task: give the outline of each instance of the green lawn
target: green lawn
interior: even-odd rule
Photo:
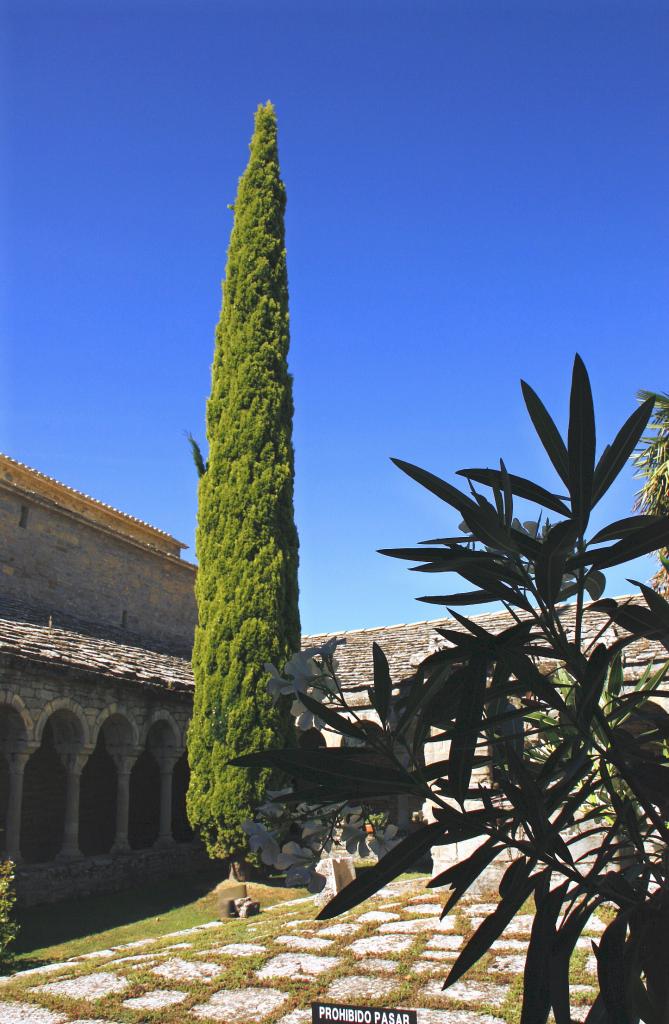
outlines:
[[[191,877],[179,877],[124,892],[81,898],[19,910],[16,915],[21,929],[13,948],[14,958],[11,971],[20,970],[50,962],[57,962],[95,950],[150,937],[158,937],[213,920],[218,916],[214,888],[227,877],[221,865],[213,864],[209,869]],[[260,902],[263,908],[308,894],[305,889],[287,889],[281,877],[267,884],[249,883],[249,895]],[[404,880],[421,876],[418,871],[400,876]],[[357,864],[358,875],[368,869],[369,864]]]
[[[210,921],[217,917],[215,888],[227,875],[218,864],[206,871],[190,877],[179,877],[124,892],[81,898],[19,910],[16,914],[21,930],[13,949],[15,956],[13,970],[61,960],[95,950],[148,937],[155,937]],[[303,890],[286,889],[282,880],[278,880],[272,885],[249,885],[249,892],[265,906],[306,894]]]

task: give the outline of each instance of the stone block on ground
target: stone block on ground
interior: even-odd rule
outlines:
[[[175,981],[184,982],[192,981],[197,982],[208,982],[223,972],[221,965],[213,962],[197,962],[176,958],[171,958],[164,963],[152,969],[152,973],[164,978]]]
[[[340,855],[322,858],[316,866],[315,871],[325,879],[324,887],[314,898],[317,904],[325,904],[357,877],[352,856]]]
[[[453,934],[438,934],[433,936],[428,940],[425,955],[427,955],[428,950],[457,950],[462,946],[463,938],[461,935]]]
[[[413,936],[396,935],[376,935],[356,940],[347,948],[356,956],[363,956],[387,953],[400,953],[410,948],[414,940]]]
[[[521,955],[500,956],[495,957],[489,965],[489,971],[497,973],[506,973],[523,974],[525,967],[526,957]]]
[[[398,984],[397,979],[385,977],[360,975],[351,975],[338,978],[331,983],[326,991],[324,1001],[331,1000],[339,1002],[358,1003],[362,1000],[371,999],[387,999]]]
[[[216,955],[238,957],[249,957],[259,955],[267,951],[267,947],[263,945],[254,943],[229,943],[224,945],[212,948],[202,951],[196,955],[201,956],[212,955]]]
[[[422,991],[426,997],[455,1001],[469,1002],[479,1004],[493,1003],[499,1006],[504,1002],[508,990],[506,986],[491,984],[484,982],[464,979],[455,983],[447,989],[443,990],[443,982],[437,980],[428,983]]]
[[[191,1009],[191,1014],[199,1019],[232,1022],[236,1024],[255,1024],[277,1011],[289,997],[286,993],[270,988],[245,988],[233,990],[221,990],[212,996],[206,1003],[198,1004]]]
[[[116,994],[125,990],[129,984],[128,980],[109,972],[97,972],[66,980],[53,982],[31,989],[31,992],[73,999],[91,1001],[97,1000],[112,994]]]
[[[322,929],[318,930],[318,937],[338,937],[355,934],[361,930],[361,925],[356,922],[339,922]]]
[[[51,1010],[28,1003],[0,1000],[0,1019],[3,1024],[66,1024],[68,1019],[66,1013]]]
[[[246,918],[260,914],[260,903],[248,897],[235,900],[234,904],[238,918]]]
[[[408,934],[418,934],[424,932],[429,932],[437,930],[442,930],[438,927],[443,923],[437,918],[419,918],[421,917],[408,920],[401,920],[384,923],[379,926],[378,931],[381,934],[403,933]],[[445,930],[452,930],[453,924],[447,918],[446,920],[449,924]]]
[[[417,1024],[506,1024],[502,1019],[489,1014],[477,1013],[471,1010],[437,1010],[417,1008]]]
[[[305,1008],[303,1009],[297,1008],[280,1018],[277,1024],[311,1024],[312,1018],[312,1012],[310,1008]]]
[[[262,968],[256,972],[256,976],[261,980],[277,978],[286,978],[294,980],[307,980],[326,972],[337,966],[340,961],[339,957],[332,957],[318,956],[306,953],[284,953],[274,957]]]
[[[397,960],[378,958],[370,958],[365,960],[364,966],[367,971],[384,974],[389,973],[393,973],[397,971],[399,965]]]
[[[151,1010],[160,1009],[179,1004],[188,998],[188,993],[182,991],[172,990],[157,990],[148,992],[140,996],[127,999],[123,1001],[123,1006],[129,1009],[138,1010]]]

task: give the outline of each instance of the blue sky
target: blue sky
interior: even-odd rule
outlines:
[[[374,551],[450,532],[457,517],[392,466],[389,456],[405,458],[452,480],[458,467],[506,462],[510,470],[556,485],[524,411],[518,381],[528,379],[564,428],[571,363],[577,350],[590,368],[602,446],[634,407],[637,388],[666,390],[669,141],[669,9],[665,3],[408,0],[224,2],[9,0],[3,7],[3,213],[0,450],[194,544],[197,481],[182,431],[201,437],[235,186],[246,162],[254,109],[270,97],[278,110],[282,172],[288,192],[287,237],[292,333],[290,363],[295,386],[296,515],[301,542],[301,613],[304,632],[332,631],[438,617],[439,609],[414,602],[419,594],[452,589]],[[602,519],[627,515],[637,485],[630,470],[602,504]],[[626,592],[625,575],[650,576],[651,562],[643,559],[630,570],[611,574],[607,593]]]

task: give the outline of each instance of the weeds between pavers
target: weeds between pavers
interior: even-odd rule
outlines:
[[[475,896],[451,916],[452,930],[421,930],[429,915],[416,913],[410,902],[412,896],[420,907],[435,897],[415,884],[401,893],[400,899],[376,898],[334,923],[347,925],[344,932],[324,936],[331,945],[309,954],[290,949],[281,940],[291,936],[317,939],[334,926],[332,921],[316,922],[313,904],[276,907],[249,921],[225,921],[210,927],[165,935],[148,945],[141,940],[104,953],[104,957],[61,964],[57,972],[17,979],[1,987],[0,998],[12,998],[65,1013],[68,1019],[102,1019],[123,1024],[138,1024],[138,1020],[160,1024],[180,1024],[217,1019],[203,1014],[232,1012],[233,1007],[257,1009],[266,991],[267,1003],[259,1011],[263,1024],[308,1024],[306,1013],[311,1002],[329,997],[374,1006],[391,1005],[423,1009],[421,1024],[458,1024],[465,1013],[472,1024],[492,1024],[494,1020],[518,1024],[522,978],[515,970],[520,949],[506,944],[520,942],[516,935],[488,953],[451,992],[442,993],[440,987],[458,951],[438,948],[472,932],[472,910],[478,910],[485,897]],[[85,978],[97,974],[112,974],[126,982],[123,990],[95,1001],[63,998],[52,990],[30,991],[42,985],[67,979]],[[289,977],[263,977],[258,974],[279,956],[315,956],[325,968],[321,974],[297,979]],[[572,966],[572,982],[584,986],[592,979],[585,968],[591,953],[585,948],[577,950]],[[377,955],[355,955],[357,941],[374,939],[394,942],[396,950]],[[589,1006],[590,987],[573,990],[572,1003],[576,1014]],[[373,907],[375,919],[389,902],[396,902],[391,921],[361,920]],[[413,921],[418,931],[379,932],[381,925]],[[235,946],[257,947],[251,956],[234,955]],[[202,964],[211,964],[209,980],[197,979]],[[482,994],[475,1004],[467,992],[466,985]],[[429,962],[429,954],[443,953],[446,959]],[[380,960],[384,969],[377,972],[373,965]],[[228,944],[234,949],[226,954],[222,948]],[[501,970],[491,973],[496,960]],[[173,967],[160,973],[161,965]],[[523,910],[532,913],[530,903]],[[498,998],[502,988],[506,998]]]

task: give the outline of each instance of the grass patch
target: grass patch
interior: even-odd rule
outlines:
[[[218,916],[215,888],[226,877],[222,866],[214,864],[206,870],[190,877],[181,876],[122,892],[93,896],[20,909],[17,914],[20,930],[14,949],[14,971],[49,962],[57,962],[95,950],[151,937],[156,937],[211,921]],[[279,878],[274,884],[248,883],[249,895],[264,907],[305,895],[307,890],[287,889]]]

